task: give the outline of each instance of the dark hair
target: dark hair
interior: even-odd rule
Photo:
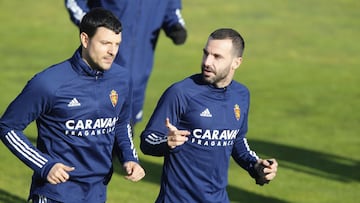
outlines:
[[[89,37],[90,38],[94,36],[98,27],[104,27],[109,29],[113,31],[117,34],[121,32],[122,31],[122,27],[121,23],[118,19],[113,13],[108,10],[101,8],[95,8],[91,10],[83,17],[83,18],[79,25],[80,33],[85,32]]]
[[[209,37],[213,39],[221,40],[224,39],[231,39],[235,51],[238,56],[242,56],[245,47],[245,43],[243,38],[238,32],[233,29],[229,28],[220,28],[211,33]]]

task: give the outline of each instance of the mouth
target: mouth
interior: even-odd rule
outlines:
[[[210,76],[210,74],[214,74],[214,73],[211,68],[205,67],[203,67],[202,70],[203,75],[206,76]]]
[[[113,57],[104,57],[104,62],[108,64],[112,64],[114,59]]]

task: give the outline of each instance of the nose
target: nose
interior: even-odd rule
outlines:
[[[116,54],[118,50],[118,45],[111,45],[113,46],[109,46],[108,51],[109,54],[113,56],[116,55]]]
[[[210,55],[204,55],[203,60],[204,65],[207,66],[211,65],[213,59],[211,58],[214,58]]]
[[[113,50],[112,46],[109,46],[108,51],[107,50],[108,54],[109,54],[113,56]]]

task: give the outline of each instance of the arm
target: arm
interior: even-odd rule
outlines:
[[[276,160],[274,159],[262,160],[264,159],[259,159],[254,151],[251,151],[248,145],[246,138],[244,138],[240,141],[236,141],[236,143],[233,150],[232,155],[234,159],[240,166],[246,170],[247,170],[251,177],[255,179],[256,183],[256,184],[261,185],[261,186],[270,182],[270,180],[274,179],[276,175],[278,164]]]
[[[245,137],[247,130],[247,120],[248,111],[245,116],[244,122],[241,130],[236,141],[232,152],[232,156],[236,162],[250,174],[250,176],[254,178],[256,182],[256,184],[263,185],[267,183],[271,180],[275,178],[277,170],[278,163],[275,159],[263,160],[258,157],[255,152],[251,150],[249,146]]]
[[[71,21],[76,25],[79,25],[84,15],[90,10],[88,6],[88,0],[65,0],[65,6],[70,16]]]
[[[185,27],[185,21],[182,17],[181,12],[181,0],[170,0],[167,9],[163,24],[162,26],[165,33],[169,38],[171,38],[174,44],[179,45],[184,44],[186,40],[187,36],[187,31]]]
[[[131,91],[128,91],[128,96],[123,105],[119,115],[118,116],[118,120],[115,127],[115,141],[114,146],[118,157],[121,163],[123,164],[126,162],[132,161],[135,162],[139,162],[138,157],[135,146],[134,145],[132,137],[132,129],[130,124],[131,106],[130,106],[132,98],[131,95]]]
[[[249,172],[249,174],[253,177],[255,177],[256,172],[254,167],[257,162],[258,162],[259,158],[254,151],[250,150],[248,143],[246,138],[238,138],[235,142],[234,147],[232,152],[232,156],[236,162],[238,164],[244,169]]]
[[[114,146],[115,150],[114,150],[123,166],[123,167],[127,174],[125,177],[127,179],[135,182],[141,180],[145,175],[144,169],[140,166],[137,153],[133,142],[132,135],[132,129],[130,125],[130,110],[131,96],[129,96],[126,100],[120,112],[119,119],[115,127],[115,142]],[[128,94],[131,95],[131,90]]]
[[[171,128],[169,131],[169,125],[164,122],[168,119],[175,127],[179,121],[179,117],[184,110],[184,103],[186,103],[181,95],[183,94],[180,89],[173,86],[164,92],[159,101],[145,129],[141,135],[141,141],[140,146],[143,153],[146,154],[156,156],[163,156],[167,154],[171,151],[176,151],[180,147],[173,148],[169,147],[169,144],[175,146],[175,143],[168,143],[168,133],[175,133],[175,129]]]
[[[28,83],[19,95],[9,106],[3,115],[0,120],[0,135],[1,139],[8,149],[23,162],[43,178],[46,179],[49,172],[52,167],[56,162],[51,157],[37,149],[24,134],[23,131],[31,122],[39,117],[43,113],[47,112],[50,107],[50,99],[47,93],[46,85],[45,85],[36,77],[31,80]]]

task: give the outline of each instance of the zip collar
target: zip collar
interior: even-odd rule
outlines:
[[[232,87],[233,81],[231,81],[231,82],[228,86],[220,88],[217,87],[212,84],[210,84],[204,81],[202,76],[200,72],[199,74],[196,74],[190,77],[196,82],[196,83],[200,85],[204,85],[208,87],[211,91],[218,92],[226,92],[226,90]]]
[[[81,45],[75,52],[73,56],[71,57],[70,61],[74,70],[78,73],[82,75],[85,75],[97,78],[102,77],[104,73],[104,71],[101,71],[93,69],[82,59],[81,54]]]

